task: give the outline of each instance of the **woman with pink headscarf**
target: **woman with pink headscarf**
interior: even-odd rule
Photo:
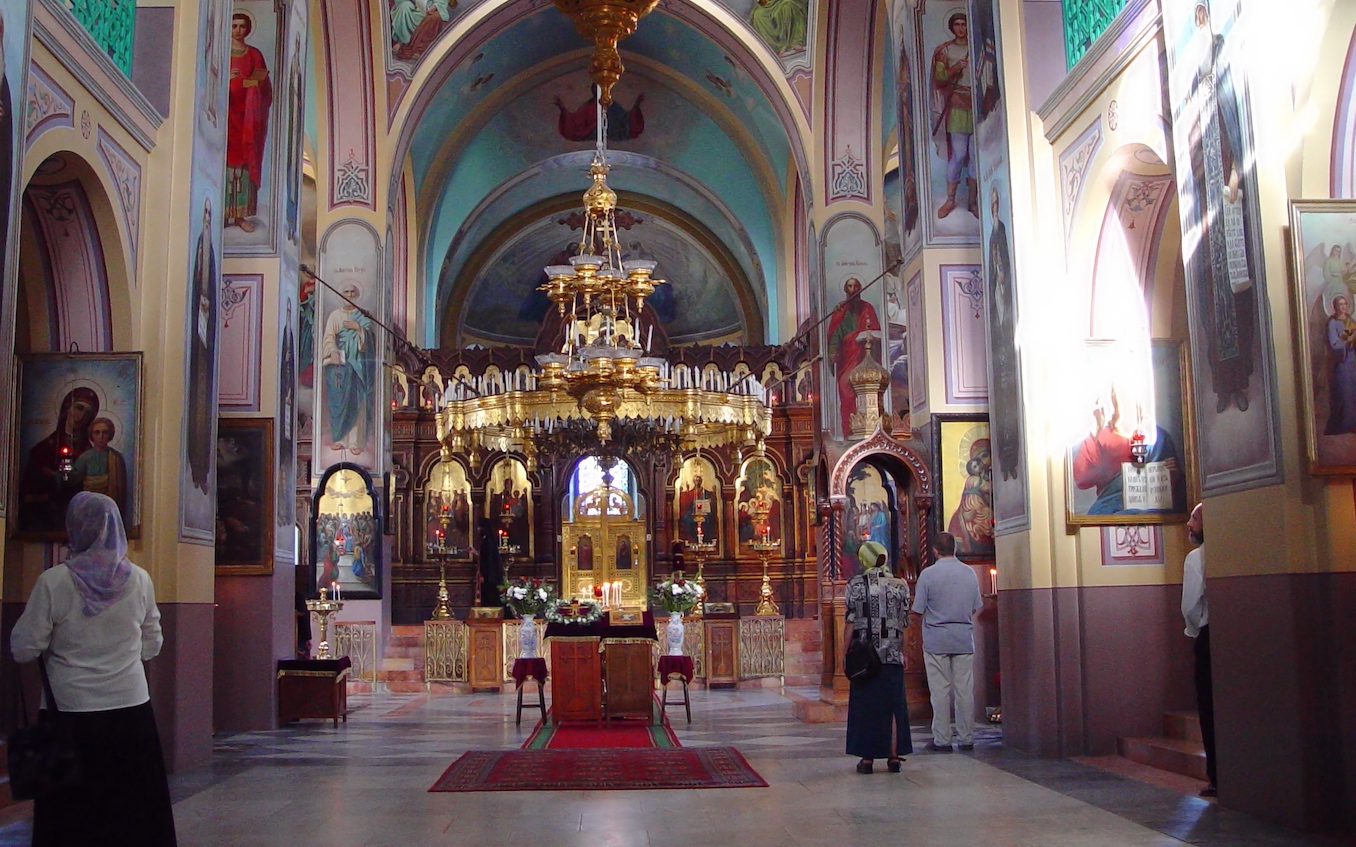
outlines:
[[[119,509],[111,497],[83,491],[73,497],[66,514],[70,554],[67,560],[41,574],[10,637],[15,661],[43,660],[60,715],[76,740],[83,776],[82,785],[35,800],[32,844],[36,846],[138,844],[142,847],[174,847],[176,840],[165,767],[143,663],[159,654],[163,640],[153,586],[146,571],[126,559],[127,543]]]

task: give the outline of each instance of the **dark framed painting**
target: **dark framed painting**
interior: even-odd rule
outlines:
[[[218,423],[217,446],[217,487],[215,564],[218,574],[268,575],[273,572],[273,544],[274,538],[273,501],[275,464],[273,420],[263,418],[221,418]]]
[[[1321,475],[1356,475],[1356,317],[1356,200],[1302,201],[1291,202],[1292,282],[1302,376],[1302,411],[1309,473]]]
[[[106,494],[118,503],[128,538],[139,538],[142,411],[142,353],[103,353],[27,354],[19,356],[17,379],[17,420],[14,428],[16,461],[11,466],[11,526],[14,537],[31,540],[66,541],[65,512],[70,500],[81,490]]]
[[[966,562],[993,561],[995,554],[992,468],[992,451],[988,415],[937,414],[933,416],[933,446],[937,464],[936,524],[938,531],[950,532],[956,539],[956,556]]]
[[[1186,522],[1191,506],[1199,500],[1191,377],[1183,342],[1159,339],[1150,343],[1102,340],[1085,340],[1080,362],[1081,372],[1071,375],[1066,396],[1069,406],[1062,418],[1071,422],[1063,440],[1066,445],[1066,522],[1070,525],[1157,524]]]
[[[350,463],[339,463],[328,468],[322,476],[312,502],[310,567],[313,574],[311,596],[317,596],[322,588],[343,599],[380,599],[382,595],[382,550],[380,501],[367,470]]]

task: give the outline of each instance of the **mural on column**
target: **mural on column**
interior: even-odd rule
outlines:
[[[910,0],[895,0],[891,8],[890,27],[895,51],[899,171],[897,193],[891,197],[887,176],[887,208],[895,210],[902,240],[902,255],[910,257],[921,244],[922,230],[920,225],[922,221],[919,195],[918,102],[916,31],[914,12]]]
[[[917,39],[914,45],[918,63],[921,94],[913,117],[921,134],[926,133],[925,177],[920,180],[923,191],[920,213],[927,242],[933,244],[974,244],[980,239],[978,176],[975,152],[976,105],[975,82],[970,53],[970,23],[965,2],[920,0],[913,20]]]
[[[909,383],[908,356],[909,350],[907,296],[903,280],[902,266],[887,275],[881,284],[885,285],[885,315],[887,336],[885,366],[891,375],[890,406],[897,416],[909,411]],[[895,169],[886,175],[884,184],[886,221],[884,231],[885,267],[892,267],[898,261],[902,261],[901,229],[897,212],[900,202],[900,169]]]
[[[227,67],[229,4],[226,0],[205,0],[199,41],[206,46],[198,64],[194,135],[188,211],[188,243],[192,245],[187,271],[185,398],[182,441],[183,451],[180,487],[180,540],[211,545],[215,540],[215,457],[217,406],[216,365],[222,241],[223,189],[226,137]]]
[[[281,265],[281,297],[279,323],[279,393],[277,411],[277,452],[278,470],[275,475],[276,487],[276,524],[280,529],[295,524],[295,471],[298,409],[297,400],[298,371],[296,290],[295,280],[298,274],[296,255],[285,253]],[[291,532],[276,532],[277,546],[286,551],[291,551],[293,541]]]
[[[842,215],[830,221],[824,232],[822,246],[824,291],[820,302],[830,315],[824,323],[825,402],[826,424],[834,438],[843,438],[850,429],[851,415],[857,411],[855,394],[848,378],[850,373],[869,357],[875,363],[882,364],[881,353],[883,337],[882,315],[886,314],[884,279],[862,293],[862,289],[880,276],[882,269],[882,244],[874,226],[864,218],[854,215]]]
[[[280,92],[283,105],[280,142],[282,146],[282,166],[280,174],[282,186],[280,203],[283,217],[282,229],[288,243],[295,246],[300,244],[301,196],[304,139],[306,80],[309,56],[308,20],[307,3],[294,3],[289,11],[285,40],[285,88]]]
[[[379,383],[381,368],[382,331],[373,319],[383,298],[381,287],[382,252],[376,232],[366,222],[345,219],[330,227],[320,242],[320,277],[333,287],[334,292],[319,284],[310,297],[317,299],[313,377],[318,401],[313,434],[315,465],[320,468],[346,461],[379,472],[377,410],[384,393]]]
[[[1282,477],[1272,355],[1248,91],[1240,23],[1242,4],[1236,0],[1164,0],[1162,17],[1168,54],[1168,78],[1171,103],[1192,352],[1203,493],[1210,494],[1278,483]]]
[[[976,84],[974,94],[977,171],[985,200],[980,209],[984,234],[983,265],[984,283],[988,296],[987,317],[988,394],[990,411],[995,536],[1026,529],[1030,522],[1027,505],[1021,362],[1018,334],[1019,317],[1012,242],[1007,226],[1012,217],[1006,110],[998,77],[1001,65],[1000,38],[995,0],[971,0],[970,11],[974,38],[970,40]]]
[[[317,339],[316,306],[319,299],[317,292],[318,286],[314,279],[307,275],[299,274],[297,290],[297,393],[296,400],[297,436],[300,441],[313,440],[314,429],[316,358]]]
[[[277,215],[276,140],[279,110],[275,108],[274,71],[282,65],[281,3],[272,0],[235,0],[231,13],[226,148],[225,203],[222,216],[224,250],[230,254],[274,254],[277,249]],[[280,107],[284,98],[278,97]]]
[[[927,382],[925,312],[922,273],[920,270],[907,284],[907,311],[913,331],[907,335],[909,369],[907,404],[900,408],[907,408],[915,419],[927,409]]]
[[[847,487],[848,502],[844,514],[838,578],[847,580],[861,571],[858,550],[863,542],[870,541],[882,544],[890,553],[890,563],[892,567],[896,564],[896,552],[892,544],[892,527],[894,516],[885,480],[877,468],[867,463],[859,463],[850,471]]]
[[[15,112],[15,105],[26,101],[26,71],[28,67],[29,25],[32,3],[21,0],[0,0],[0,326],[9,326],[11,322],[8,314],[17,282],[19,216],[18,211],[22,192],[16,176],[20,172],[24,146],[22,137],[24,122]],[[9,396],[10,369],[0,369],[0,396]],[[7,481],[0,474],[0,518],[5,515]],[[10,420],[5,416],[0,422],[0,443],[9,443]]]

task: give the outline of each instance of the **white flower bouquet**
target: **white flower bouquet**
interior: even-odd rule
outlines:
[[[671,578],[658,584],[652,593],[652,602],[668,612],[689,612],[703,599],[705,592],[701,585],[694,581],[685,579],[681,572],[675,572]]]
[[[508,584],[503,593],[503,602],[520,616],[536,616],[553,603],[555,596],[554,587],[538,578],[522,577]]]

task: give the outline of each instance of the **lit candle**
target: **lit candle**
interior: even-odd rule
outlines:
[[[989,570],[990,590],[991,594],[996,595],[997,591],[997,568],[992,566]]]
[[[614,584],[614,602],[616,606],[620,608],[622,604],[621,599],[621,591],[622,585],[620,581],[616,581]]]

